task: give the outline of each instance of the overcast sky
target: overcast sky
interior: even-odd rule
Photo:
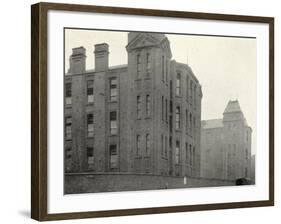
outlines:
[[[175,35],[167,34],[171,46],[172,56],[177,62],[188,63],[202,86],[203,95],[202,102],[202,120],[209,119],[222,118],[222,114],[229,100],[239,100],[241,108],[249,125],[253,128],[252,145],[252,152],[254,152],[256,147],[256,40],[248,38],[219,37],[187,35]],[[86,60],[86,69],[94,69],[94,45],[98,43],[103,43],[105,42],[109,44],[109,66],[123,64],[127,64],[127,53],[125,47],[127,44],[127,32],[84,30],[71,30],[67,29],[65,32],[65,66],[66,72],[69,67],[69,63],[68,59],[71,54],[72,48],[82,46],[86,48],[87,59]]]

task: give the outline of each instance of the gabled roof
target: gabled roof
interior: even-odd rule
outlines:
[[[238,100],[230,101],[232,100],[230,100],[227,105],[226,110],[225,108],[224,113],[240,112],[242,112],[239,104]]]
[[[223,120],[221,119],[211,119],[209,120],[205,120],[201,121],[201,128],[204,129],[220,128],[223,127]]]

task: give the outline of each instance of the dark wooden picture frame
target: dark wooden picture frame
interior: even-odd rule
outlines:
[[[31,167],[31,217],[39,221],[101,217],[149,214],[208,210],[249,207],[270,206],[274,206],[274,18],[269,17],[246,16],[203,13],[176,11],[169,11],[145,9],[108,7],[97,6],[49,3],[39,3],[31,6],[31,57],[32,61],[31,66],[31,118],[31,132],[32,136],[31,157],[32,162]],[[223,203],[195,205],[160,207],[129,209],[67,213],[53,214],[48,214],[47,173],[47,156],[48,152],[47,141],[47,123],[48,125],[47,112],[48,107],[47,100],[47,53],[48,43],[47,27],[48,23],[47,18],[47,14],[49,10],[57,10],[79,12],[93,12],[113,14],[121,14],[151,16],[155,16],[171,18],[189,18],[210,20],[214,20],[261,23],[269,25],[269,200],[257,201],[248,201],[228,203]]]

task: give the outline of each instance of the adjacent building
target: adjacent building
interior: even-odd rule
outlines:
[[[223,118],[221,119],[205,120],[201,122],[201,177],[208,178],[212,178],[228,180],[235,180],[239,178],[251,178],[251,139],[252,129],[248,125],[243,113],[237,100],[229,101],[223,114]]]
[[[172,59],[172,54],[168,38],[163,34],[131,32],[128,35],[128,43],[126,47],[128,55],[128,64],[109,67],[109,46],[105,43],[95,45],[94,53],[95,57],[95,70],[86,70],[86,50],[82,47],[74,48],[69,59],[70,66],[65,78],[65,142],[65,172],[72,173],[90,172],[95,173],[130,173],[175,176],[200,176],[200,155],[201,105],[202,93],[200,84],[188,64],[179,63]]]

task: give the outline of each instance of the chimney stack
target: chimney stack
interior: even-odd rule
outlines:
[[[73,48],[72,50],[72,54],[69,59],[70,69],[69,67],[69,72],[73,74],[77,74],[85,72],[86,66],[86,50],[85,48],[81,46],[82,47]]]
[[[95,58],[95,71],[97,72],[104,71],[108,70],[109,64],[109,45],[107,43],[103,43],[101,44],[96,44],[95,47],[95,52],[94,50]]]

